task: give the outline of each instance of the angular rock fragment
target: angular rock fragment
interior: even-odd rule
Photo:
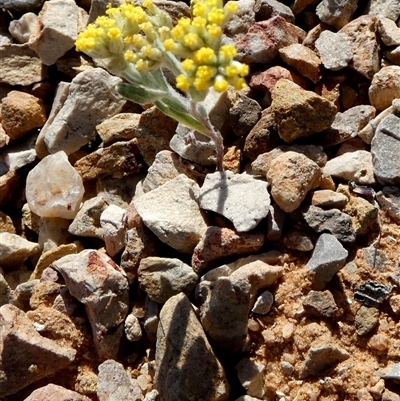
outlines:
[[[49,401],[53,400],[62,401],[90,401],[90,398],[87,397],[74,391],[69,390],[61,386],[53,384],[49,384],[45,386],[37,389],[32,392],[24,401]]]
[[[338,312],[338,308],[331,292],[327,290],[325,291],[312,291],[303,299],[303,306],[306,313],[310,315],[324,317],[332,318]]]
[[[397,21],[400,15],[400,3],[396,0],[369,0],[367,6],[364,11],[364,13],[373,16],[380,18],[388,18],[394,21]]]
[[[383,110],[391,106],[394,99],[400,98],[400,66],[393,65],[381,68],[373,77],[371,83],[368,90],[369,98],[371,105],[375,107],[379,111]]]
[[[6,304],[11,303],[12,303],[14,299],[14,295],[12,290],[5,279],[3,275],[0,270],[0,307]]]
[[[2,232],[4,233],[0,233],[0,267],[5,268],[17,269],[27,258],[40,252],[40,247],[38,243],[31,242],[20,236],[16,234],[12,234],[7,232]]]
[[[242,358],[239,362],[235,367],[238,373],[239,380],[244,388],[245,388],[248,395],[262,399],[265,393],[264,388],[264,384],[263,373],[265,366],[258,362],[251,360],[247,358]]]
[[[121,141],[128,141],[134,138],[139,127],[139,121],[142,114],[132,113],[120,113],[116,115],[105,120],[95,127],[105,146],[111,145],[113,143]]]
[[[36,24],[37,20],[37,15],[31,12],[26,12],[28,13],[23,14],[20,19],[16,19],[10,22],[9,29],[10,34],[21,44],[27,43],[31,34],[33,28]]]
[[[355,317],[355,323],[356,331],[357,335],[362,336],[367,334],[372,331],[379,321],[379,309],[372,307],[367,307],[363,305],[356,311]]]
[[[124,248],[125,242],[125,232],[124,227],[126,211],[123,209],[115,205],[109,205],[102,213],[100,216],[100,224],[104,231],[104,239],[106,247],[107,252],[112,258],[116,255]]]
[[[257,101],[239,93],[238,92],[237,99],[229,110],[229,121],[235,134],[240,137],[246,136],[255,125],[258,121],[261,115],[261,107]]]
[[[273,305],[274,299],[273,295],[270,291],[266,290],[260,294],[256,300],[252,309],[250,310],[254,313],[263,315],[268,313]]]
[[[160,315],[160,325],[157,333],[156,356],[156,371],[155,382],[162,401],[186,401],[195,400],[224,401],[229,399],[229,386],[223,368],[213,352],[201,325],[197,318],[192,306],[184,294],[178,294],[169,299],[162,308]]]
[[[276,0],[256,0],[254,7],[254,12],[255,10],[257,20],[261,21],[263,20],[267,20],[278,15],[284,18],[287,22],[291,23],[295,23],[295,18],[293,12],[290,7]]]
[[[139,341],[142,337],[142,331],[139,320],[133,313],[132,313],[127,316],[124,326],[124,331],[128,341],[132,342]]]
[[[333,26],[338,30],[344,26],[350,21],[353,14],[357,8],[358,0],[348,0],[344,1],[336,0],[324,0],[316,7],[316,13],[320,20],[325,23],[329,25]]]
[[[128,282],[124,274],[118,266],[106,255],[94,250],[87,249],[75,255],[67,255],[53,263],[52,267],[61,273],[71,294],[84,304],[92,329],[95,348],[100,359],[116,358],[123,333],[123,323],[128,311]]]
[[[41,336],[35,329],[31,321],[27,318],[23,312],[16,307],[11,305],[3,305],[0,310],[0,397],[2,397],[13,394],[32,383],[37,381],[42,378],[53,374],[71,364],[75,358],[76,352],[73,348],[58,346],[54,341]]]

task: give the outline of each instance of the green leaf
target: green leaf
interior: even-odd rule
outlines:
[[[161,90],[151,88],[140,85],[123,83],[121,83],[116,85],[116,89],[118,93],[127,99],[139,104],[143,104],[154,103],[159,100],[168,95],[168,92]]]

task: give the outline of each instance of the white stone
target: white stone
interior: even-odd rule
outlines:
[[[26,184],[26,196],[29,207],[36,214],[42,217],[59,217],[67,219],[73,219],[77,213],[84,193],[84,189],[82,179],[78,173],[69,162],[65,152],[60,151],[41,160],[28,174]]]
[[[104,239],[106,247],[107,253],[112,257],[116,255],[124,248],[125,242],[125,237],[124,224],[126,211],[122,208],[115,205],[109,205],[102,213],[100,216],[100,224],[104,231]]]
[[[252,176],[247,174],[235,174],[229,170],[223,173],[218,172],[207,175],[200,192],[200,206],[204,209],[213,211],[222,215],[229,219],[233,224],[236,230],[240,232],[245,232],[255,228],[262,219],[266,217],[269,211],[270,201],[270,197],[267,190],[267,183],[256,179]]]
[[[259,295],[252,309],[253,314],[254,313],[261,314],[267,314],[270,310],[273,304],[274,300],[273,294],[270,291],[266,290]]]
[[[142,336],[142,332],[139,320],[136,316],[131,313],[127,317],[125,321],[124,327],[124,331],[128,341],[133,342],[138,341],[140,340]]]
[[[19,20],[15,20],[11,21],[9,27],[9,31],[14,39],[16,39],[19,43],[23,44],[28,42],[33,28],[37,22],[38,16],[31,12],[23,14]]]
[[[393,20],[386,18],[379,18],[378,30],[379,34],[382,41],[386,46],[400,46],[400,29]]]

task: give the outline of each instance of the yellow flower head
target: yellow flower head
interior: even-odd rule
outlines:
[[[212,63],[215,59],[216,58],[215,53],[213,49],[208,47],[202,47],[193,54],[194,61],[199,64],[207,64]]]

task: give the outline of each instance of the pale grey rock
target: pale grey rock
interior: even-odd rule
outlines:
[[[348,152],[340,156],[335,157],[328,161],[326,165],[322,169],[322,173],[348,181],[353,181],[360,185],[373,185],[377,183],[374,175],[373,156],[369,151],[361,150],[353,152]]]
[[[83,9],[79,8],[74,0],[54,0],[45,2],[38,16],[37,23],[30,36],[28,44],[39,56],[43,64],[48,66],[52,65],[69,50],[73,48],[79,32],[85,28],[87,16]]]
[[[394,100],[400,98],[400,66],[396,65],[382,67],[373,77],[368,92],[370,103],[378,110],[383,110],[391,106]]]
[[[72,363],[75,359],[76,351],[72,348],[64,346],[60,346],[52,340],[41,336],[35,329],[31,320],[19,309],[12,305],[3,305],[0,309],[0,345],[1,356],[0,361],[0,397],[4,397],[8,395],[14,394],[28,385],[37,381],[44,377],[49,376],[66,367]]]
[[[48,77],[48,68],[42,64],[41,61],[35,52],[26,44],[2,44],[0,48],[2,60],[2,65],[0,69],[0,83],[3,83],[11,85],[17,85],[28,86],[41,81]]]
[[[142,332],[139,320],[132,312],[131,314],[129,314],[125,320],[124,327],[124,331],[127,339],[131,342],[139,341],[142,337]]]
[[[388,114],[380,123],[377,128],[375,135],[372,140],[371,145],[371,151],[373,163],[374,173],[378,182],[384,185],[396,185],[400,184],[400,118],[393,114]]]
[[[265,290],[258,296],[256,300],[252,309],[251,310],[253,313],[265,315],[269,312],[273,304],[274,300],[273,294],[269,291]]]
[[[178,259],[158,257],[148,257],[141,260],[138,271],[138,279],[140,287],[148,294],[149,298],[158,303],[165,303],[169,298],[182,292],[188,296],[195,288],[198,281],[198,277],[191,267]]]
[[[394,21],[397,21],[400,15],[400,3],[396,0],[369,0],[368,4],[364,12],[365,13],[373,16],[380,17],[388,18]]]
[[[178,251],[191,254],[207,228],[203,218],[197,201],[200,193],[200,189],[196,183],[182,174],[171,180],[159,187],[141,196],[133,201],[134,206],[144,223],[159,239]]]
[[[73,242],[73,236],[67,231],[71,221],[67,219],[59,218],[50,218],[42,217],[39,222],[39,228],[38,233],[39,235],[38,242],[44,252],[54,249],[61,245],[65,244],[69,244]]]
[[[332,234],[341,242],[347,244],[354,243],[356,237],[351,218],[348,214],[342,212],[337,209],[324,210],[318,207],[310,205],[303,208],[301,212],[308,225],[318,233],[328,232]]]
[[[333,296],[331,292],[327,290],[325,291],[315,291],[311,290],[308,294],[303,300],[302,304],[306,314],[314,316],[332,318],[338,312],[338,308],[336,304]]]
[[[295,22],[295,17],[291,8],[277,0],[255,0],[254,10],[256,14],[257,20],[262,21],[279,15],[284,18],[288,22],[294,24]]]
[[[39,10],[45,1],[46,0],[0,0],[0,8],[3,8],[8,10],[12,10],[20,12],[35,11]]]
[[[331,339],[322,338],[313,342],[306,356],[306,358],[299,372],[299,377],[303,379],[309,376],[316,376],[322,373],[326,369],[335,365],[349,358],[350,354],[344,349],[335,344]]]
[[[354,318],[356,320],[354,321],[357,335],[363,336],[371,332],[378,323],[379,321],[379,309],[374,307],[369,307],[362,305],[357,311]]]
[[[266,239],[270,241],[277,241],[281,238],[282,232],[284,226],[285,218],[285,213],[278,205],[274,204],[270,206],[269,214],[267,216],[267,230]]]
[[[235,174],[229,171],[208,174],[200,191],[200,207],[204,209],[213,211],[222,215],[231,221],[238,232],[246,232],[256,227],[261,220],[266,217],[269,212],[270,200],[269,194],[267,190],[267,184],[263,181],[255,179],[253,176],[246,174]],[[244,193],[248,194],[244,200],[243,195]]]
[[[113,360],[109,359],[100,364],[98,368],[97,396],[100,401],[142,401],[143,397],[141,389],[134,379],[132,379],[128,372],[124,369],[123,365]]]
[[[319,54],[322,63],[326,69],[333,71],[337,71],[347,67],[347,66],[353,57],[353,52],[351,44],[346,35],[342,33],[335,33],[325,29],[320,35],[316,41],[315,46]]]
[[[400,46],[400,28],[396,25],[395,21],[391,20],[392,19],[381,17],[383,18],[379,18],[378,27],[378,31],[381,39],[383,43],[387,46]]]
[[[248,395],[262,399],[264,395],[264,384],[263,373],[265,366],[260,363],[247,358],[242,358],[235,367],[238,373],[238,377],[241,384],[245,389]]]
[[[124,248],[125,244],[125,220],[126,210],[122,208],[115,205],[110,205],[104,209],[100,216],[100,225],[104,231],[104,236],[103,236],[106,247],[107,253],[112,257],[118,254]]]
[[[72,296],[84,304],[92,330],[95,348],[100,359],[116,359],[123,333],[123,323],[127,314],[129,301],[128,292],[128,282],[121,268],[117,265],[106,255],[94,250],[87,249],[77,254],[65,256],[52,263],[52,267],[61,273]]]
[[[59,217],[69,219],[73,219],[77,214],[84,192],[83,182],[79,174],[71,165],[65,152],[61,151],[43,158],[28,174],[26,182],[26,196],[29,207],[34,213],[42,217]],[[42,177],[46,177],[45,181]]]
[[[105,228],[101,227],[100,220],[101,215],[108,206],[107,202],[99,195],[84,202],[68,229],[69,232],[74,235],[81,236],[95,237],[100,239],[104,239],[104,229]]]
[[[393,186],[386,186],[376,194],[376,198],[378,203],[382,210],[384,210],[396,223],[400,224],[400,188]]]
[[[33,391],[24,401],[47,401],[51,400],[64,401],[90,401],[90,399],[84,395],[83,395],[71,390],[69,390],[61,386],[50,383],[50,384],[39,388]]]
[[[184,294],[178,294],[169,299],[164,305],[160,314],[160,323],[157,335],[156,354],[155,358],[156,366],[155,384],[160,396],[163,401],[185,401],[205,399],[205,400],[222,401],[228,400],[229,394],[229,386],[222,366],[215,355],[188,299]]]
[[[224,27],[224,33],[230,40],[235,41],[239,39],[246,34],[249,29],[255,22],[255,0],[237,0],[238,10],[230,16],[228,17]]]
[[[39,253],[40,251],[40,247],[38,243],[31,242],[20,236],[16,234],[12,234],[7,232],[0,232],[0,266],[4,268],[11,268],[16,269],[29,257]]]
[[[316,274],[313,279],[313,288],[316,290],[322,290],[332,278],[345,264],[348,252],[333,235],[324,233],[318,239],[311,257],[306,266],[307,269],[312,271]]]
[[[1,269],[0,272],[0,307],[6,304],[13,303],[14,299],[14,295],[12,290],[2,274]]]
[[[393,392],[385,388],[382,394],[382,401],[400,401],[400,395]]]
[[[395,380],[397,381],[400,380],[400,363],[396,363],[391,366],[385,369],[387,370],[385,374],[382,377],[386,379]]]
[[[100,68],[91,68],[80,73],[73,79],[69,88],[69,93],[62,106],[49,125],[46,125],[42,130],[42,134],[47,148],[50,153],[55,153],[60,150],[70,154],[76,151],[95,137],[96,133],[95,127],[103,120],[120,112],[123,106],[126,102],[122,97],[115,92],[114,87],[121,79],[110,75],[104,70]],[[96,81],[96,85],[92,84]]]
[[[9,27],[9,31],[13,38],[17,40],[21,44],[27,43],[33,29],[37,22],[37,15],[31,12],[29,12],[22,15],[20,19],[11,21]]]
[[[245,344],[248,329],[247,324],[249,311],[254,303],[257,296],[261,291],[267,288],[277,280],[283,272],[283,268],[276,266],[272,266],[259,260],[256,260],[239,267],[228,276],[226,275],[227,269],[225,271],[224,275],[215,277],[211,272],[207,273],[207,278],[212,280],[203,279],[199,284],[196,290],[196,299],[200,314],[200,319],[205,331],[208,335],[217,345],[226,350],[234,353],[242,351]]]
[[[316,13],[320,20],[325,23],[329,25],[333,26],[338,30],[347,24],[351,19],[353,14],[356,9],[358,4],[358,0],[324,0],[316,7]]]

